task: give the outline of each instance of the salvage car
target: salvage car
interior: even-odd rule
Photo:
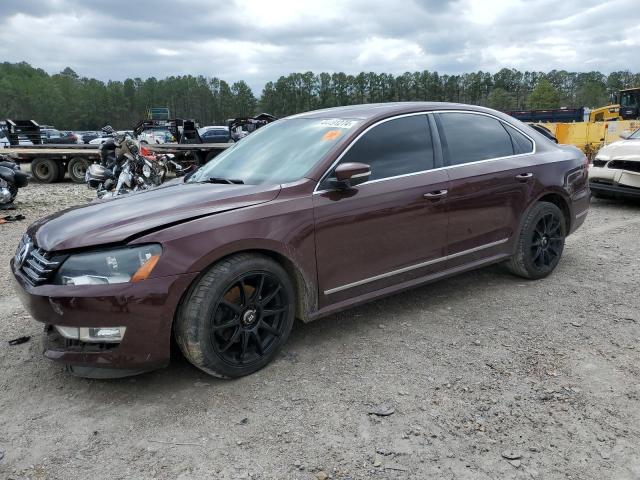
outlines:
[[[598,198],[640,198],[640,128],[633,133],[623,134],[624,139],[605,146],[597,153],[589,173],[589,182],[592,195]]]
[[[30,225],[10,264],[22,302],[34,318],[45,325],[44,356],[68,366],[70,372],[87,377],[128,375],[168,365],[172,335],[188,360],[206,373],[225,378],[245,376],[267,365],[287,339],[296,317],[306,322],[384,296],[482,266],[504,262],[513,273],[532,280],[548,276],[559,263],[567,237],[584,222],[589,206],[586,157],[575,147],[559,145],[517,120],[492,109],[458,104],[413,102],[348,106],[295,115],[264,126],[188,176],[149,191],[61,211]]]

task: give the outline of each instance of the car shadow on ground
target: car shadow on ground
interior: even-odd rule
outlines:
[[[447,309],[453,294],[458,300],[480,294],[487,289],[506,287],[513,284],[526,281],[509,274],[501,265],[494,265],[468,272],[434,283],[411,289],[322,318],[310,323],[296,321],[288,341],[272,362],[267,367],[251,376],[278,377],[278,370],[284,365],[295,372],[295,365],[305,349],[312,348],[322,351],[338,340],[343,344],[349,344],[360,340],[365,330],[379,328],[379,322],[370,319],[382,317],[390,335],[403,335],[404,328],[401,324],[407,317],[416,316],[425,310],[434,311]],[[243,379],[231,380],[215,378],[191,365],[183,356],[176,344],[172,341],[171,361],[168,367],[132,377],[117,379],[100,380],[74,379],[79,382],[93,382],[121,390],[127,390],[128,383],[135,383],[137,391],[154,395],[169,388],[179,390],[206,384],[220,388]]]

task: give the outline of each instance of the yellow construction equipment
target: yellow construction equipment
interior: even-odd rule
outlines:
[[[616,120],[605,122],[586,122],[564,123],[540,123],[540,125],[548,129],[557,139],[559,143],[573,145],[581,149],[590,159],[603,146],[621,139],[620,135],[624,132],[632,132],[640,128],[640,120]]]
[[[589,114],[589,121],[593,122],[617,120],[629,120],[640,119],[640,87],[636,87],[620,90],[618,94],[614,94],[611,99],[613,104],[592,110]]]

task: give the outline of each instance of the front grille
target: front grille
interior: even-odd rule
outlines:
[[[608,168],[615,169],[621,169],[640,173],[640,162],[638,161],[617,160],[613,160],[608,163]]]
[[[25,236],[20,243],[15,257],[15,261],[21,271],[32,285],[36,286],[51,282],[56,271],[63,261],[66,259],[66,255],[53,254],[42,249],[34,245],[29,238]]]

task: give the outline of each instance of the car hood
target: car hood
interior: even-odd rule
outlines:
[[[623,160],[640,161],[640,140],[636,139],[632,140],[623,140],[612,143],[600,149],[596,157],[597,159],[606,160]]]
[[[204,183],[183,183],[178,179],[155,189],[91,203],[87,205],[70,208],[41,219],[30,226],[28,232],[38,246],[48,251],[57,251],[122,242],[129,238],[151,230],[201,217],[267,202],[275,199],[280,191],[280,186],[252,185],[224,185]]]

